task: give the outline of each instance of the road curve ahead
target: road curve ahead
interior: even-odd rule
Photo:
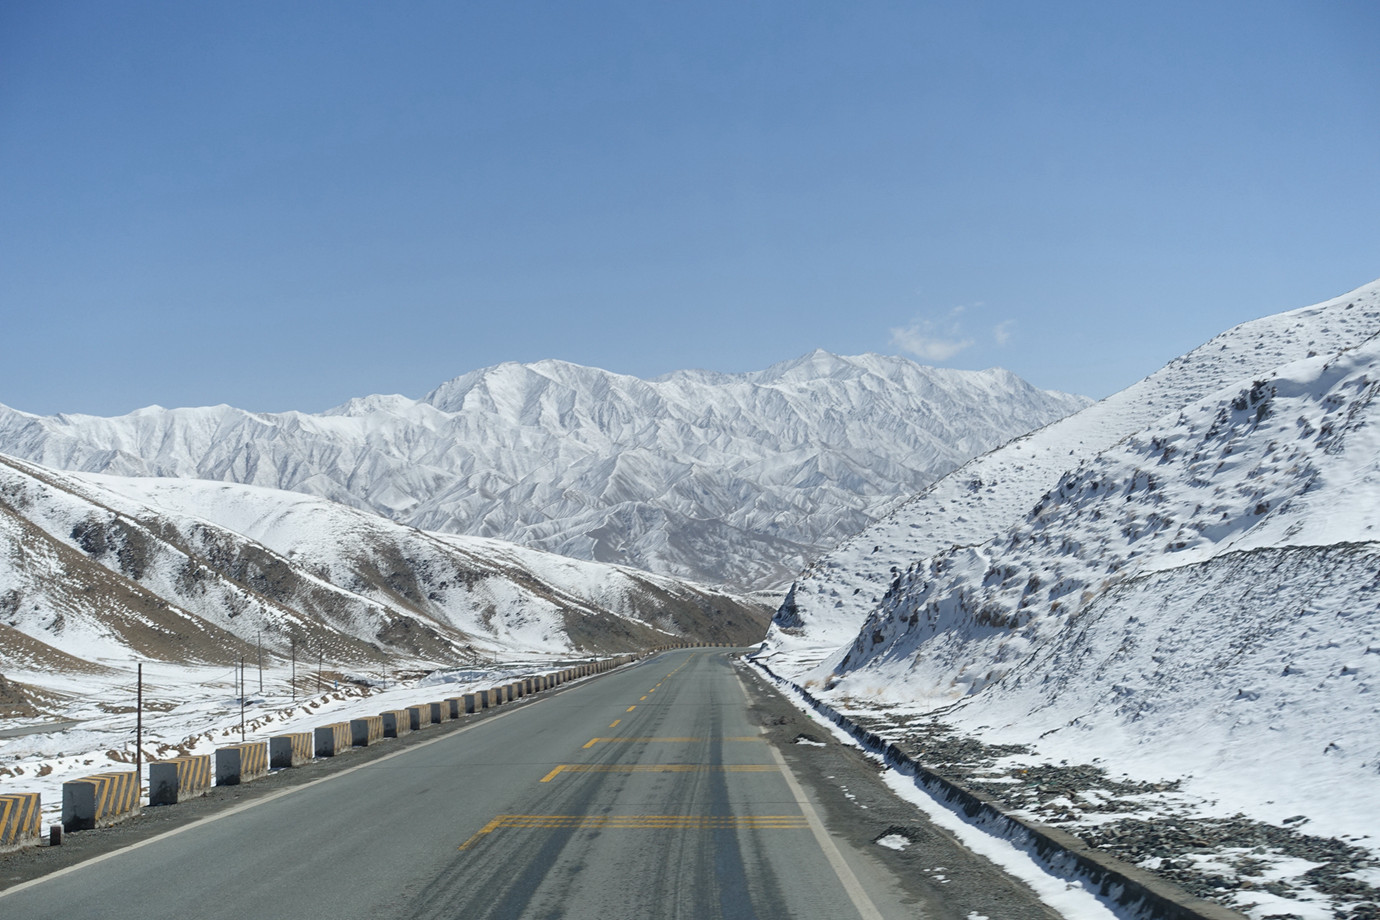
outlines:
[[[971,860],[940,834],[929,843],[948,855],[928,855],[909,868],[862,836],[829,826],[853,821],[837,802],[821,808],[819,784],[836,782],[842,767],[802,783],[772,741],[730,656],[721,650],[695,649],[671,653],[519,703],[464,728],[245,807],[233,808],[50,877],[0,893],[0,916],[226,920],[259,917],[619,920],[623,918],[967,918],[979,892],[944,889],[922,862]],[[1042,918],[1053,916],[1004,877],[990,883],[1009,917]],[[867,763],[855,757],[851,769],[866,774]],[[860,786],[877,779],[861,775],[847,780]]]

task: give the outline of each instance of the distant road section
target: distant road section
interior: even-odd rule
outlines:
[[[917,866],[912,879],[882,857],[896,857],[853,829],[839,834],[838,805],[821,809],[763,728],[727,652],[698,649],[671,653],[521,704],[425,745],[412,747],[247,808],[233,809],[0,895],[0,916],[27,917],[240,920],[247,916],[501,920],[505,918],[815,918],[967,917],[972,893],[948,892]],[[1005,877],[996,883],[1003,908],[1027,897]],[[1052,917],[1031,898],[1023,917]],[[855,757],[838,763],[865,775],[869,765]],[[828,781],[863,783],[876,778],[833,775]],[[849,805],[865,822],[883,819]]]
[[[81,720],[69,720],[71,721],[52,722],[35,725],[0,730],[0,738],[12,738],[21,737],[33,734],[48,733],[63,731],[81,724]]]

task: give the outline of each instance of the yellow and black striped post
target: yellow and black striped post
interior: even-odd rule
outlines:
[[[149,801],[150,806],[175,804],[203,794],[210,788],[212,781],[211,756],[207,755],[191,755],[150,763],[148,767]]]
[[[141,789],[137,772],[129,771],[96,774],[63,783],[63,827],[65,831],[87,830],[119,821],[138,810]]]
[[[38,843],[40,838],[40,795],[36,793],[0,794],[0,851]]]
[[[346,722],[340,722],[318,727],[314,730],[315,748],[316,757],[331,757],[350,750],[352,741],[350,724]]]
[[[297,732],[269,738],[270,764],[271,768],[288,768],[300,766],[312,760],[314,755],[313,732]]]
[[[352,719],[349,724],[351,732],[351,742],[353,746],[363,747],[384,739],[384,725],[382,716],[367,716],[360,718]]]
[[[407,710],[384,711],[380,716],[383,722],[383,737],[399,737],[411,731],[411,720]]]
[[[260,741],[240,744],[218,749],[215,753],[216,765],[216,785],[221,786],[247,783],[268,773],[268,743]]]

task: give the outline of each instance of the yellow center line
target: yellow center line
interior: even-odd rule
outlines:
[[[613,721],[609,726],[610,729],[614,728],[621,722],[621,718]]]
[[[674,830],[764,829],[809,829],[807,819],[802,815],[721,816],[717,815],[637,815],[615,816],[581,815],[514,815],[498,815],[462,844],[458,849],[467,850],[485,836],[501,828],[534,829],[639,829]]]
[[[657,764],[562,764],[557,766],[541,779],[542,783],[550,782],[562,773],[697,773],[712,772],[733,773],[755,773],[778,772],[779,768],[775,765],[756,764],[746,765]]]
[[[624,711],[629,712],[630,712],[634,710],[636,708],[636,704],[630,706]]]
[[[506,816],[499,816],[491,821],[473,835],[458,848],[463,851],[469,847],[481,837],[490,833],[502,825],[503,821]]]
[[[647,696],[645,695],[641,697],[639,701],[645,701],[647,698]]]
[[[624,736],[610,738],[598,737],[594,738],[584,745],[582,749],[588,749],[599,743],[690,743],[707,741],[712,739],[693,737],[641,737]],[[765,739],[761,736],[735,736],[718,738],[719,741],[736,742],[761,742]]]

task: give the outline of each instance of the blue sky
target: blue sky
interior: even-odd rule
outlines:
[[[78,3],[11,0],[0,10],[0,402],[26,411],[119,414],[150,403],[317,411],[369,392],[415,395],[477,366],[554,357],[647,377],[685,367],[748,371],[813,350],[900,353],[950,367],[1006,366],[1038,385],[1103,397],[1239,321],[1325,299],[1380,276],[1380,6],[1368,2],[1290,3],[479,3]]]

